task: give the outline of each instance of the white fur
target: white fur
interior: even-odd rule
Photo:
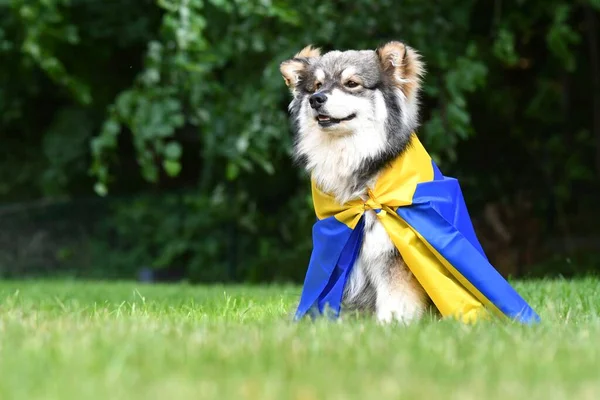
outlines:
[[[355,74],[356,74],[356,69],[353,67],[348,67],[342,72],[341,76],[341,80],[344,81],[346,80]]]
[[[368,279],[376,290],[376,317],[379,322],[388,323],[394,320],[403,323],[409,323],[421,317],[424,313],[426,308],[424,292],[410,281],[415,279],[413,275],[399,259],[395,267],[398,268],[397,280],[392,282],[387,271],[390,267],[386,262],[387,258],[382,259],[382,255],[390,252],[394,249],[394,245],[374,211],[365,212],[365,229],[371,228],[365,236],[359,257],[350,275],[347,285],[346,294],[348,303],[354,301],[365,288]]]
[[[323,70],[321,69],[317,69],[314,74],[317,81],[321,82],[322,83],[325,79],[325,74]]]
[[[352,192],[352,176],[365,158],[376,155],[385,149],[386,144],[385,121],[388,115],[383,95],[377,91],[374,102],[335,89],[328,97],[324,112],[337,119],[345,118],[354,113],[357,117],[330,128],[321,128],[316,121],[317,112],[311,108],[307,97],[303,100],[299,114],[299,133],[298,152],[307,157],[307,167],[321,189],[334,195],[341,204],[356,198],[366,199],[366,187]],[[396,266],[389,266],[389,258],[384,256],[393,250],[394,245],[374,211],[366,211],[365,216],[365,235],[359,257],[348,280],[346,291],[346,300],[351,300],[360,294],[370,281],[376,291],[376,318],[384,324],[394,320],[404,323],[408,323],[422,316],[426,308],[426,296],[420,287],[415,284],[415,278],[399,258]],[[402,92],[397,90],[397,99],[403,111],[403,123],[407,126],[416,127],[417,115],[417,105],[415,99],[407,99]],[[389,268],[399,268],[394,279],[390,279]],[[373,187],[377,178],[367,185]]]
[[[321,188],[337,197],[342,203],[356,197],[360,194],[349,191],[349,184],[352,180],[354,171],[360,166],[360,162],[370,156],[374,156],[381,152],[385,147],[386,140],[384,124],[387,114],[384,99],[380,92],[376,93],[375,107],[369,100],[347,94],[335,89],[328,97],[325,110],[332,117],[338,119],[345,118],[352,114],[356,114],[356,118],[341,123],[337,126],[325,129],[320,128],[316,120],[317,112],[311,109],[306,98],[303,102],[299,115],[299,152],[308,158],[307,167]]]
[[[410,100],[400,89],[396,89],[395,91],[398,101],[403,112],[402,116],[404,125],[415,129],[418,123],[418,100],[415,95],[411,96]]]

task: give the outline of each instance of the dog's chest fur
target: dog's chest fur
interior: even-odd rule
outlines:
[[[301,111],[298,116],[299,136],[296,143],[297,153],[303,157],[305,162],[305,167],[312,175],[320,189],[332,195],[342,204],[350,200],[365,196],[367,188],[373,186],[377,178],[376,174],[366,177],[358,173],[366,159],[374,158],[383,151],[386,145],[386,133],[384,127],[376,122],[385,120],[388,114],[382,99],[372,115],[362,123],[362,132],[350,136],[338,137],[319,131],[314,120],[306,118],[306,101],[300,106]]]
[[[394,318],[407,321],[421,316],[424,308],[424,293],[409,270],[374,210],[366,210],[364,214],[364,235],[360,252],[346,284],[343,299],[344,307],[349,310],[377,311],[379,321],[385,321]],[[327,190],[341,205],[350,200],[360,199],[364,201],[368,199],[367,189],[373,189],[378,179],[379,173],[365,180],[358,180],[349,172],[352,162],[345,157],[352,157],[352,152],[335,151],[320,160],[329,162],[316,165],[311,174],[322,190]],[[387,297],[385,291],[398,294]],[[319,153],[313,152],[313,157]]]

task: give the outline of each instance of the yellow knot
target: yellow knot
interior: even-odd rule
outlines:
[[[369,197],[363,204],[363,208],[364,210],[369,209],[376,211],[374,210],[382,209],[382,206],[377,200],[371,189],[368,189],[367,192]]]

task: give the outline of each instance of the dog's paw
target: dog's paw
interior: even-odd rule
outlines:
[[[377,302],[376,311],[376,316],[378,323],[383,324],[397,323],[403,325],[408,325],[420,319],[425,311],[425,305],[417,301],[399,296],[385,296],[385,298],[379,298]]]
[[[382,325],[386,325],[391,323],[394,319],[394,316],[392,310],[388,309],[384,310],[380,309],[378,309],[376,315],[377,322]]]

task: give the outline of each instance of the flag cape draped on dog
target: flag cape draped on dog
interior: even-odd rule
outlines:
[[[331,196],[323,192],[312,181],[312,195],[317,221],[313,227],[313,248],[296,317],[301,318],[307,314],[315,316],[329,309],[339,316],[344,288],[361,246],[364,226],[363,214],[367,210],[374,210],[409,269],[420,283],[443,317],[453,317],[467,323],[494,315],[505,317],[524,323],[539,322],[540,318],[489,262],[476,236],[457,179],[443,176],[414,133],[410,145],[379,177],[367,201],[355,200],[341,205]]]

